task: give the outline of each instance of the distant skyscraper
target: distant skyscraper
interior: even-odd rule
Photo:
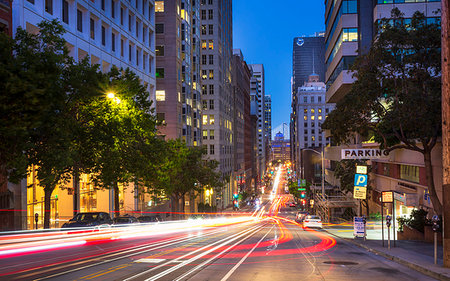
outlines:
[[[271,97],[270,95],[266,95],[264,98],[264,117],[265,123],[265,134],[269,141],[272,139],[271,134],[272,136],[272,132],[271,113],[272,113],[271,106]]]
[[[325,51],[324,34],[320,33],[316,36],[310,37],[298,37],[294,38],[293,45],[292,67],[293,83],[292,89],[294,93],[307,81],[310,74],[315,73],[319,75],[319,81],[325,81],[325,62],[324,64]]]

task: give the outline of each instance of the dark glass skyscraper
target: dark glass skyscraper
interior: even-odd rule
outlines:
[[[312,37],[298,37],[294,38],[293,45],[293,85],[292,89],[294,93],[306,82],[308,81],[308,76],[314,73],[319,74],[319,81],[325,81],[325,65],[324,61],[325,55],[325,45],[323,33],[322,33]]]

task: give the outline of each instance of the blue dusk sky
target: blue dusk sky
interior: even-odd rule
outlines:
[[[304,35],[308,36],[320,31],[324,31],[324,0],[281,0],[277,1],[259,0],[233,0],[233,48],[242,50],[245,59],[248,64],[263,63],[265,70],[265,93],[272,96],[272,128],[274,129],[284,122],[289,125],[289,119],[291,108],[290,82],[292,74],[292,50],[293,38]]]

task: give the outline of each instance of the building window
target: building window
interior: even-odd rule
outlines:
[[[312,95],[310,98],[310,102],[313,103],[314,103],[314,97]]]
[[[318,100],[319,103],[322,102],[322,97],[320,96],[319,95]]]
[[[329,113],[329,109],[327,107],[325,110],[326,113]]]
[[[213,35],[214,31],[214,26],[210,24],[209,26],[208,24],[208,31],[209,35]]]
[[[405,165],[400,165],[400,177],[401,179],[417,183],[419,183],[419,167],[415,166]]]
[[[215,153],[215,149],[213,144],[211,145],[210,146],[210,155],[214,155]]]
[[[206,33],[206,25],[202,25],[201,28],[201,35],[206,35],[207,31]]]
[[[384,163],[382,164],[383,166],[383,175],[388,176],[390,176],[390,165],[388,163]],[[379,165],[382,163],[377,164]]]
[[[128,28],[131,33],[132,30],[132,15],[129,15],[128,18]]]
[[[315,136],[312,136],[311,139],[314,143],[315,140]]]
[[[155,52],[156,56],[164,56],[164,45],[158,45],[157,47],[156,45]]]
[[[165,90],[156,90],[156,101],[165,101]]]
[[[164,32],[164,24],[158,23],[156,24],[155,25],[155,30],[156,34],[163,34]]]
[[[202,108],[203,110],[207,110],[207,100],[202,100]]]
[[[307,118],[307,115],[304,115],[304,119],[306,122]]]
[[[208,4],[211,5],[213,4],[213,0],[208,0]]]
[[[208,136],[207,130],[203,130],[202,132],[203,140],[207,140]]]
[[[214,110],[214,100],[212,99],[210,100],[209,101],[209,108],[210,110]]]
[[[131,63],[132,59],[132,46],[133,45],[129,44],[129,60]]]
[[[214,95],[214,85],[209,85],[209,93],[210,95]]]
[[[309,111],[305,108],[304,110],[304,114],[307,114],[308,112]]]
[[[213,50],[214,49],[214,45],[213,40],[209,40],[208,43],[208,49]]]
[[[318,120],[322,120],[323,116],[322,118],[322,115],[319,115],[318,118]]]
[[[308,123],[306,122],[304,122],[304,126],[305,128],[308,127]]]
[[[164,68],[156,68],[156,78],[164,78]]]
[[[311,116],[311,120],[315,120],[315,116],[313,116],[315,115]]]
[[[45,11],[50,14],[53,14],[53,0],[45,0]]]
[[[212,65],[214,64],[214,55],[209,55],[209,64]]]
[[[315,109],[311,109],[311,114],[314,114],[315,113]]]
[[[209,79],[214,79],[214,70],[209,70]]]
[[[124,10],[121,6],[120,11],[120,24],[123,25],[124,14]]]
[[[111,14],[112,18],[115,18],[115,1],[113,0],[111,0]]]
[[[206,20],[206,10],[201,10],[201,20]]]
[[[95,20],[92,18],[90,18],[90,37],[91,39],[95,39]]]
[[[207,59],[206,55],[202,55],[202,65],[206,65]]]
[[[307,96],[303,97],[303,103],[307,103],[307,97],[305,97]]]
[[[139,66],[140,62],[139,57],[140,59],[140,53],[139,49],[136,49],[136,65]]]
[[[202,95],[206,95],[207,93],[207,85],[202,85]]]
[[[101,9],[104,10],[105,10],[105,0],[101,0]]]
[[[155,114],[157,115],[157,120],[163,124],[165,124],[165,113],[159,113]]]
[[[214,130],[210,130],[210,140],[214,140]]]
[[[207,46],[206,41],[207,40],[202,40],[202,44],[201,45],[202,49],[204,49],[205,50]]]
[[[121,52],[120,50],[121,54],[122,58],[124,55],[124,41],[125,40],[121,39],[121,43],[120,48],[121,46]]]
[[[213,19],[213,11],[214,10],[210,9],[208,11],[208,19],[211,20]]]
[[[207,79],[207,71],[206,70],[202,70],[202,77],[203,81],[205,79]]]
[[[202,123],[203,125],[207,125],[208,123],[208,116],[207,115],[203,115],[202,118]]]
[[[215,119],[214,115],[209,115],[209,123],[210,125],[214,125],[215,121]]]
[[[113,33],[111,33],[111,48],[114,53],[116,51],[115,44],[116,39],[115,38],[115,34]]]
[[[104,47],[106,44],[106,30],[104,26],[102,26],[101,29],[102,42],[101,42]]]
[[[136,34],[136,38],[139,38],[139,23],[140,22],[136,21],[136,27],[135,25]]]
[[[68,1],[64,0],[61,2],[63,3],[62,8],[62,21],[67,24],[69,24],[69,5]]]
[[[81,10],[77,9],[77,29],[79,32],[83,32],[82,20],[83,14]]]
[[[164,1],[155,1],[155,12],[164,12]]]

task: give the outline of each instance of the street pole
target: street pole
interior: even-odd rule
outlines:
[[[442,26],[441,29],[442,63],[442,132],[443,154],[443,215],[443,261],[444,267],[450,267],[450,223],[446,223],[448,218],[450,222],[450,37],[450,31],[449,8],[450,4],[448,0],[441,1],[441,22]]]
[[[325,172],[324,167],[324,147],[322,143],[321,161],[322,159],[322,183],[321,181],[322,187],[322,194],[323,198],[325,198],[325,194],[324,177],[325,175],[324,170]]]

